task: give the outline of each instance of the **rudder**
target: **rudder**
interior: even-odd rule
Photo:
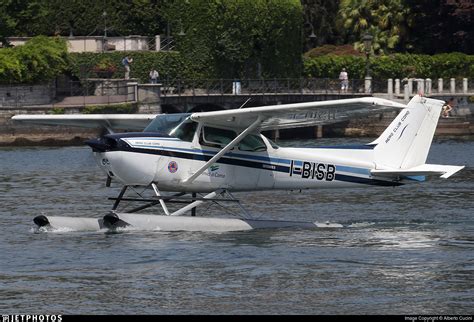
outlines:
[[[408,104],[375,142],[378,145],[374,148],[376,168],[406,169],[425,164],[440,115],[444,101],[426,98],[416,95]]]

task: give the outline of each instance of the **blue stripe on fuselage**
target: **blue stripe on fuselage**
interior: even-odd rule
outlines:
[[[215,163],[227,164],[286,173],[290,173],[290,166],[291,160],[284,159],[233,153],[227,153]],[[213,151],[181,148],[168,148],[153,146],[141,146],[136,148],[132,147],[120,150],[130,152],[152,154],[164,155],[178,158],[191,159],[208,162],[217,152]],[[337,173],[339,171],[363,175],[370,175],[370,170],[368,169],[346,166],[336,166],[336,174],[335,179],[340,181],[363,184],[388,186],[401,185],[400,183],[373,179],[366,177],[359,177]],[[294,161],[294,165],[302,165],[303,161]],[[293,169],[293,173],[297,174],[301,174],[301,170]],[[285,165],[277,164],[273,164],[270,162],[278,163],[282,163]],[[267,163],[259,162],[257,161],[267,161]]]

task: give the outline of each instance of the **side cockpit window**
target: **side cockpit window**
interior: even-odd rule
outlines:
[[[175,137],[183,141],[190,142],[192,142],[197,128],[197,123],[187,119],[169,133],[170,136]]]

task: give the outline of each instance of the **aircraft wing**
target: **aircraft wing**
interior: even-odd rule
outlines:
[[[15,121],[44,125],[50,125],[71,126],[87,128],[102,128],[118,130],[133,130],[142,131],[156,116],[156,114],[77,114],[55,115],[26,115],[16,115],[11,118]]]
[[[229,127],[245,129],[253,123],[259,117],[263,121],[259,128],[260,131],[330,124],[366,115],[366,114],[385,111],[398,108],[401,109],[406,107],[406,105],[384,99],[371,97],[364,97],[360,98],[356,98],[291,104],[277,105],[220,111],[192,113],[191,119],[202,122],[211,126]]]

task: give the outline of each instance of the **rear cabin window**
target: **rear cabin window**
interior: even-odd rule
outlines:
[[[234,131],[216,128],[210,127],[204,127],[202,137],[201,144],[214,147],[224,147],[229,143],[236,137],[236,133]]]
[[[254,135],[248,135],[240,142],[238,148],[242,151],[251,151],[253,152],[264,151],[268,150],[264,142],[260,136]]]

